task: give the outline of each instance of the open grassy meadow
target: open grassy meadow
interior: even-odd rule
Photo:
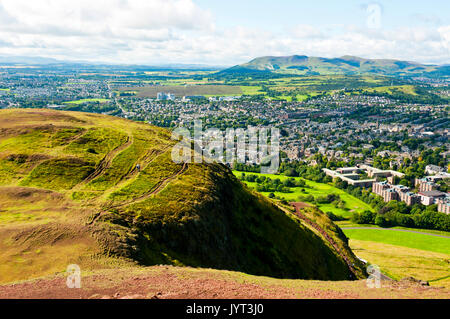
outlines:
[[[450,238],[438,237],[440,235],[430,235],[418,232],[417,233],[407,232],[395,229],[390,229],[374,227],[373,228],[363,229],[343,229],[346,236],[352,239],[359,240],[376,242],[422,250],[446,254],[450,255]]]
[[[420,245],[423,249],[409,248],[403,244],[399,245],[385,244],[386,240],[376,242],[377,239],[369,236],[364,239],[358,239],[352,238],[349,242],[351,248],[357,256],[379,266],[381,271],[393,279],[400,280],[406,277],[412,277],[424,280],[429,281],[432,286],[442,286],[450,289],[450,253],[435,252],[428,248]],[[427,242],[434,246],[433,238]],[[444,248],[437,250],[447,251],[449,250]]]

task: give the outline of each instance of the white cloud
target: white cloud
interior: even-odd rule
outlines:
[[[216,28],[212,13],[200,7],[191,0],[32,0],[0,0],[0,54],[19,55],[34,55],[61,58],[124,63],[143,63],[152,64],[177,62],[184,63],[238,64],[259,56],[302,54],[313,56],[335,57],[345,55],[357,55],[370,58],[394,58],[424,62],[449,63],[450,26],[405,27],[394,29],[370,29],[365,26],[345,25],[325,25],[320,27],[304,24],[300,24],[291,29],[280,32],[264,31],[256,28],[252,29],[239,26],[224,28]]]
[[[126,30],[131,36],[133,31],[148,31],[172,28],[179,29],[205,29],[213,27],[211,14],[195,5],[191,0],[80,0],[76,1],[70,0],[2,0],[0,8],[8,19],[4,21],[2,30],[6,28],[12,32],[52,35],[88,35],[92,34],[115,35],[116,32],[123,36]]]

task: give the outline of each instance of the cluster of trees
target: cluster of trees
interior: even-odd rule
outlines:
[[[306,163],[301,161],[297,161],[288,163],[287,162],[281,163],[280,170],[284,175],[292,177],[296,177],[300,176],[304,178],[312,181],[319,182],[328,183],[333,180],[323,172],[321,168],[326,167],[326,163],[324,166],[322,160],[318,155],[316,160],[320,164],[316,166],[310,166]]]
[[[346,210],[348,210],[349,209],[345,207],[345,202],[341,199],[339,195],[335,194],[329,194],[325,196],[320,196],[314,197],[313,195],[309,194],[308,195],[300,196],[298,197],[298,201],[303,202],[308,202],[314,204],[332,204],[334,207]]]
[[[272,179],[268,177],[250,174],[247,175],[243,173],[241,176],[241,180],[244,180],[248,182],[252,182],[257,183],[256,190],[259,192],[275,192],[288,193],[292,192],[290,187],[306,187],[305,181],[301,180],[296,180],[293,178],[289,178],[282,181],[278,178],[276,179]]]
[[[359,224],[374,224],[383,227],[390,227],[399,226],[413,228],[430,229],[446,231],[450,231],[450,216],[448,215],[437,212],[435,205],[433,205],[426,207],[419,207],[423,205],[415,205],[411,208],[407,207],[401,207],[403,203],[395,201],[391,201],[377,212],[366,211],[362,213],[354,213],[352,217],[352,221]]]
[[[63,110],[70,111],[75,111],[93,113],[102,113],[115,111],[114,113],[110,113],[111,115],[115,115],[120,114],[120,110],[116,108],[117,107],[113,104],[107,103],[100,103],[97,101],[93,102],[88,102],[79,104],[75,104],[71,105],[70,104],[63,108]]]
[[[252,172],[256,173],[261,171],[260,165],[247,165],[242,163],[234,162],[233,166],[235,170],[243,172]],[[242,176],[245,176],[245,174],[242,174]],[[256,176],[255,174],[254,176]]]

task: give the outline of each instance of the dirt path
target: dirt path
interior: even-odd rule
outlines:
[[[410,230],[398,229],[383,228],[373,227],[341,227],[342,230],[380,230],[395,231],[411,233],[420,234],[431,236],[439,237],[444,238],[450,239],[450,236],[441,235],[437,234],[423,232]]]
[[[97,177],[101,175],[111,166],[112,162],[117,155],[131,145],[132,145],[134,140],[132,135],[129,135],[126,142],[117,147],[107,154],[100,162],[92,173],[81,182],[74,187],[73,191],[79,190],[83,186],[87,184],[91,181]]]
[[[147,193],[138,197],[132,199],[128,201],[125,201],[117,205],[115,205],[108,207],[109,209],[122,207],[134,203],[142,201],[149,198],[150,197],[157,194],[165,188],[170,181],[176,178],[187,170],[189,164],[185,163],[184,163],[181,169],[176,173],[160,181]]]
[[[343,253],[341,251],[336,243],[333,238],[330,237],[326,231],[322,229],[319,225],[311,220],[303,214],[302,214],[300,209],[305,207],[304,203],[298,203],[293,202],[295,203],[290,203],[294,206],[296,213],[297,216],[308,224],[319,232],[335,249],[339,255],[343,258],[354,277],[357,278],[356,272],[352,264],[346,255]]]
[[[160,150],[157,150],[153,149],[146,153],[143,157],[138,159],[134,164],[130,171],[121,177],[120,181],[118,184],[128,181],[139,173],[139,171],[136,166],[139,163],[144,163],[145,165],[141,167],[141,171],[143,170],[151,164],[155,158],[164,153],[172,146],[169,145]]]
[[[128,172],[121,176],[119,181],[117,182],[115,186],[105,191],[101,197],[100,197],[103,201],[107,200],[108,196],[112,193],[122,188],[133,178],[138,175],[139,171],[136,167],[137,163],[145,164],[141,167],[141,171],[145,170],[158,156],[166,152],[171,146],[170,145],[165,147],[160,150],[153,149],[148,151],[145,155],[139,158],[128,171]]]
[[[188,164],[184,163],[182,168],[175,174],[158,182],[156,186],[149,192],[145,194],[130,200],[121,203],[117,205],[108,206],[107,208],[98,213],[94,215],[92,220],[86,224],[91,225],[95,223],[102,216],[108,213],[108,210],[115,208],[119,208],[138,202],[142,201],[149,198],[154,195],[156,195],[165,188],[169,182],[185,172],[188,168]]]

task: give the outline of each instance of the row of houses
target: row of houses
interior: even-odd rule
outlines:
[[[439,172],[435,175],[431,176],[427,176],[423,178],[419,179],[415,179],[415,187],[420,191],[431,191],[438,190],[440,186],[436,183],[438,182],[445,179],[450,178],[450,174],[448,173],[443,172]]]
[[[416,194],[410,191],[408,187],[401,185],[391,185],[386,181],[381,182],[377,182],[373,184],[372,191],[376,194],[382,197],[385,202],[390,202],[388,201],[395,200],[404,202],[408,205],[412,205],[420,203],[426,206],[437,204],[439,212],[450,214],[450,198],[449,194],[435,190],[424,191],[420,191]]]
[[[417,195],[415,193],[411,192],[409,188],[403,185],[391,185],[386,181],[382,181],[384,182],[379,182],[373,183],[372,190],[374,193],[382,197],[385,202],[388,202],[392,200],[403,201],[408,205],[412,205],[417,204],[421,202],[421,198]]]

